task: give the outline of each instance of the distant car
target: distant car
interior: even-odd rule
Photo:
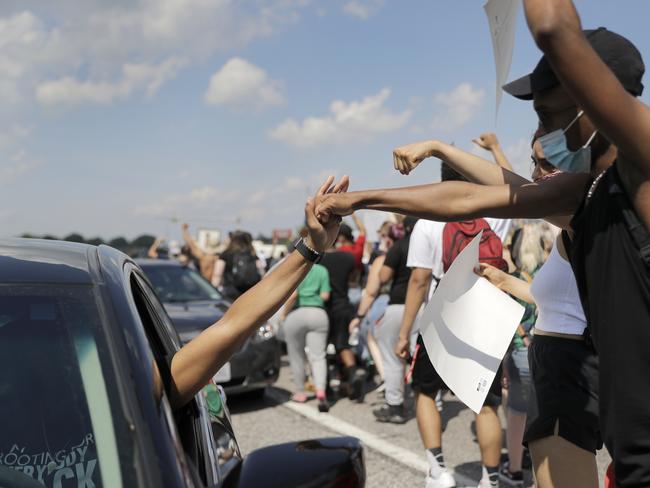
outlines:
[[[105,488],[251,488],[364,487],[365,477],[363,449],[358,439],[346,437],[296,442],[262,448],[242,457],[230,421],[224,393],[211,383],[182,408],[173,411],[169,403],[171,359],[181,346],[176,330],[141,269],[125,255],[109,247],[26,239],[0,240],[0,486],[15,488],[63,488],[73,486]]]
[[[183,343],[188,342],[221,318],[231,304],[218,291],[193,268],[182,265],[174,260],[137,259],[136,261],[152,284],[178,332]],[[230,394],[255,391],[263,394],[265,387],[277,381],[281,365],[281,346],[271,325],[265,323],[258,330],[217,374],[214,379]]]

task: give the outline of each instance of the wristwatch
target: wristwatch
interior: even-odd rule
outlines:
[[[308,261],[316,264],[320,262],[324,254],[319,252],[315,250],[310,247],[305,243],[304,238],[299,238],[294,244],[294,248]]]

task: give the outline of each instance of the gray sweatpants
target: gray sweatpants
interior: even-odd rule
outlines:
[[[283,325],[285,338],[287,346],[293,378],[297,391],[303,391],[306,378],[305,365],[305,347],[307,347],[307,355],[311,367],[313,379],[317,390],[325,390],[327,378],[326,350],[329,325],[328,316],[324,309],[316,307],[301,307],[289,313]]]
[[[374,334],[379,346],[384,368],[385,398],[388,405],[399,405],[403,403],[404,399],[404,363],[395,353],[395,347],[398,341],[401,322],[405,307],[404,305],[389,305],[380,321],[376,324]]]

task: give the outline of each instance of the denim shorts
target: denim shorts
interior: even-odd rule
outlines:
[[[528,348],[515,348],[506,357],[504,365],[508,375],[508,395],[507,406],[512,410],[521,413],[527,413],[528,405],[530,399],[531,383],[531,377],[528,359]]]

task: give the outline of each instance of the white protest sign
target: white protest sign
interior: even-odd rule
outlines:
[[[478,266],[481,232],[456,258],[447,272],[442,278],[431,300],[425,309],[420,320],[421,334],[429,357],[438,374],[459,399],[476,413],[480,411],[501,362],[524,313],[524,307],[483,278],[476,275],[473,270]]]
[[[485,11],[488,19],[494,54],[496,70],[496,104],[495,119],[498,112],[502,95],[502,86],[506,83],[511,64],[514,45],[516,22],[518,12],[521,0],[489,0],[484,6]]]

